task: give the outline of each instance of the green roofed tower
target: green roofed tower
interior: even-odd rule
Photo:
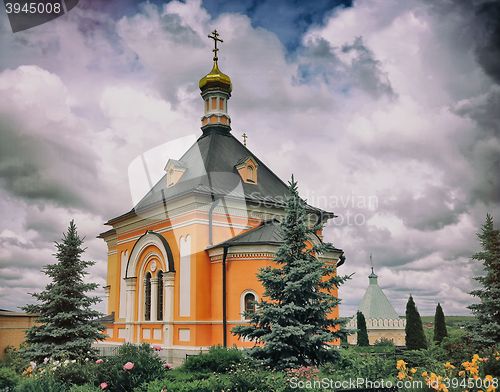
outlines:
[[[369,277],[369,284],[358,308],[358,309],[365,317],[370,344],[374,344],[377,340],[386,339],[391,340],[397,345],[404,345],[405,337],[405,319],[400,318],[398,314],[378,284],[378,276],[374,273],[373,266]],[[357,328],[356,321],[356,315],[349,322],[347,327],[354,330]],[[357,337],[355,333],[349,336],[348,340],[350,344],[356,344]]]

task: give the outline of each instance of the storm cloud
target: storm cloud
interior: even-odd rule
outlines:
[[[211,46],[205,35],[216,27],[225,39],[219,56],[221,69],[232,78],[234,89],[229,107],[234,135],[249,134],[248,147],[285,181],[294,173],[303,196],[312,204],[339,215],[325,228],[325,238],[346,251],[347,260],[342,272],[356,274],[341,290],[343,315],[353,314],[368,284],[369,254],[373,253],[380,284],[401,314],[411,292],[423,314],[430,314],[439,301],[447,314],[466,314],[477,266],[469,258],[479,246],[474,236],[488,211],[500,223],[500,125],[499,6],[492,2],[355,1],[351,4],[325,1],[317,6],[321,17],[293,4],[280,3],[284,13],[274,24],[269,22],[268,3],[246,1],[238,8],[192,0],[163,4],[126,2],[119,11],[115,2],[102,7],[96,1],[75,9],[55,21],[24,32],[9,34],[6,17],[0,23],[0,212],[0,308],[13,308],[32,300],[26,293],[38,290],[46,283],[39,273],[41,266],[53,261],[53,242],[60,238],[68,222],[74,218],[81,234],[86,236],[87,258],[97,261],[89,278],[104,286],[106,273],[106,245],[95,236],[106,229],[102,222],[132,208],[128,166],[138,156],[166,142],[189,135],[200,135],[199,120],[203,107],[196,82],[211,68]]]

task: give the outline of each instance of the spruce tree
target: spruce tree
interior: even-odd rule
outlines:
[[[480,283],[481,287],[469,293],[478,298],[479,302],[469,306],[475,317],[474,322],[470,325],[469,332],[469,336],[473,343],[476,347],[483,348],[500,343],[500,231],[494,228],[493,219],[491,215],[487,214],[486,220],[478,236],[481,244],[482,250],[473,255],[473,260],[480,262],[483,268],[484,275],[473,278]]]
[[[84,251],[83,240],[79,237],[75,223],[71,221],[62,243],[56,243],[56,251],[55,256],[58,262],[44,267],[43,271],[51,280],[43,292],[31,294],[37,300],[37,304],[29,305],[22,308],[27,312],[38,315],[37,324],[27,330],[26,337],[27,347],[23,350],[28,359],[38,362],[42,361],[47,357],[55,359],[71,359],[82,360],[86,357],[92,357],[91,344],[97,340],[106,337],[101,333],[103,327],[96,319],[101,315],[92,307],[101,300],[97,297],[89,296],[89,292],[96,289],[98,285],[94,283],[85,283],[83,279],[87,274],[86,269],[95,263],[82,260],[81,256]]]
[[[440,304],[438,303],[436,308],[434,320],[434,337],[433,339],[436,343],[440,344],[444,338],[448,336],[444,313]]]
[[[322,227],[318,225],[310,225],[304,202],[300,199],[297,188],[297,184],[292,177],[289,187],[289,195],[286,202],[286,215],[280,224],[280,228],[284,241],[277,251],[275,259],[276,267],[270,266],[262,268],[256,276],[265,289],[264,296],[259,302],[256,312],[244,314],[250,321],[250,325],[239,326],[232,329],[233,334],[264,344],[255,346],[250,353],[264,363],[277,369],[286,369],[300,366],[317,365],[325,361],[334,359],[337,351],[331,348],[328,343],[345,337],[346,331],[343,326],[344,322],[330,316],[331,312],[337,308],[339,301],[334,292],[348,277],[336,275],[336,266],[321,260],[315,256],[331,250],[331,244],[322,243],[308,248],[306,243]]]
[[[414,301],[411,295],[410,296],[406,308],[406,313],[405,344],[408,349],[423,349],[427,348],[427,343],[420,315],[417,309]]]
[[[358,311],[356,316],[357,318],[357,345],[360,346],[369,346],[369,341],[367,329],[366,322],[365,318],[362,312]]]

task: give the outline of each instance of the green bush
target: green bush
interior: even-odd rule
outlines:
[[[442,364],[450,360],[447,356],[446,351],[439,345],[432,344],[427,349],[411,350],[406,350],[396,359],[403,359],[408,365],[408,367],[419,367],[424,368],[431,371],[439,370],[442,368]]]
[[[67,386],[59,382],[50,374],[47,373],[42,375],[38,375],[23,379],[16,387],[14,390],[16,392],[67,392],[68,390]]]
[[[76,385],[71,387],[68,391],[69,392],[101,392],[102,390],[98,387],[95,386],[91,384],[86,384],[82,385]]]
[[[395,347],[393,340],[385,338],[381,337],[383,338],[378,339],[374,344],[374,346],[379,347]]]
[[[358,350],[348,349],[339,349],[340,357],[336,362],[323,365],[320,370],[323,375],[336,381],[339,380],[362,378],[370,380],[393,379],[395,375],[395,366],[394,357],[383,354],[359,352]]]
[[[215,346],[210,348],[208,353],[188,357],[182,368],[185,370],[195,372],[209,372],[224,373],[230,370],[234,366],[242,362],[243,358],[243,353],[236,348],[227,349],[219,346]]]
[[[109,391],[118,392],[130,392],[141,385],[156,379],[163,379],[168,371],[164,369],[163,362],[157,353],[147,343],[139,346],[128,344],[123,344],[119,349],[115,356],[106,357],[103,363],[96,365],[95,369],[95,384],[98,385],[103,382],[107,382]],[[129,370],[124,370],[123,366],[130,361],[133,365],[133,369]]]
[[[81,385],[96,382],[96,373],[98,365],[93,362],[81,362],[71,363],[73,362],[66,363],[62,362],[62,365],[52,372],[55,380],[62,384],[69,385],[67,386],[76,385]],[[49,370],[51,367],[50,362],[47,366]]]
[[[14,387],[18,384],[20,380],[20,376],[12,369],[7,367],[0,367],[0,391],[5,391],[5,392],[13,390]]]
[[[7,346],[4,351],[5,355],[2,364],[7,367],[14,369],[19,375],[29,366],[29,362],[23,357],[19,350],[12,346]]]
[[[227,376],[221,375],[211,375],[206,378],[192,379],[188,381],[181,379],[175,379],[155,380],[137,390],[137,392],[161,392],[164,387],[170,392],[207,392],[229,390],[233,391]]]

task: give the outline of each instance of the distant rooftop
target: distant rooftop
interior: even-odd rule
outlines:
[[[382,290],[378,285],[378,276],[374,273],[373,268],[369,277],[369,285],[359,306],[359,311],[361,311],[365,317],[365,319],[399,319],[399,316],[390,302]]]

